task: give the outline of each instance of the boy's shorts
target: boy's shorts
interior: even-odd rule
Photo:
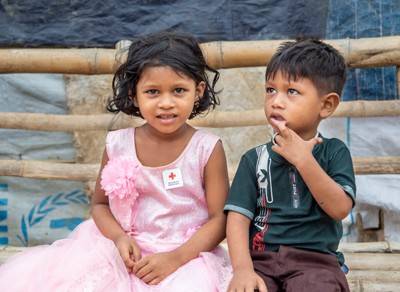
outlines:
[[[332,255],[299,249],[285,246],[281,246],[278,252],[267,251],[263,252],[251,251],[251,255],[255,271],[262,277],[266,284],[269,292],[281,291],[294,292],[335,292],[350,291],[345,275],[341,269],[337,260],[336,256]]]

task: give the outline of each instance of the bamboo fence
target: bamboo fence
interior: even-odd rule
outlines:
[[[128,42],[122,41],[117,44],[116,49],[0,49],[0,73],[27,73],[31,72],[40,73],[99,74],[112,73],[119,61],[123,60]],[[140,125],[141,121],[123,114],[115,115],[108,114],[94,115],[57,115],[30,113],[12,113],[2,112],[0,116],[0,128],[19,129],[42,131],[64,131],[68,132],[98,130],[111,130]],[[283,40],[275,41],[210,42],[201,45],[208,64],[216,68],[226,68],[256,66],[265,66],[276,49]],[[374,67],[379,66],[400,65],[400,35],[390,37],[330,40],[326,41],[340,50],[350,67]],[[93,173],[98,170],[98,165],[89,165],[25,161],[1,160],[0,165],[0,175],[11,175],[38,178],[93,180]],[[205,118],[198,118],[191,121],[192,125],[202,127],[237,127],[265,125],[266,121],[262,108],[248,111],[232,112],[212,112]],[[341,117],[345,116],[356,117],[400,116],[400,100],[392,101],[358,101],[341,103],[334,116]],[[399,173],[399,157],[359,157],[354,159],[356,172],[362,174]],[[400,71],[397,72],[398,82],[400,81]]]
[[[0,73],[53,73],[76,74],[111,74],[125,56],[127,42],[122,42],[117,45],[117,49],[0,49]],[[349,284],[352,291],[398,291],[400,283],[400,244],[391,242],[347,243],[340,245],[340,249],[345,253],[346,261],[351,270],[348,276]],[[0,128],[33,130],[34,131],[63,131],[67,132],[101,130],[111,130],[140,125],[142,121],[122,114],[114,115],[109,114],[93,115],[55,115],[31,113],[12,113],[2,112],[0,116]],[[326,41],[339,50],[344,56],[348,65],[355,68],[393,66],[400,67],[400,36],[374,38],[330,40]],[[216,69],[242,67],[265,66],[281,42],[275,41],[214,42],[201,44],[208,64]],[[65,163],[45,161],[32,161],[0,160],[0,176],[16,176],[40,179],[56,179],[89,181],[92,189],[99,168],[98,164]],[[248,111],[232,112],[211,112],[206,117],[192,120],[191,125],[202,127],[237,127],[265,125],[266,121],[262,108]],[[392,101],[358,101],[341,103],[334,116],[339,117],[363,117],[400,116],[400,100]],[[400,157],[354,157],[355,172],[361,174],[400,173]],[[0,250],[0,264],[10,256],[25,248],[5,247]],[[397,81],[400,88],[400,71],[397,70]],[[229,174],[232,179],[233,169],[229,169]]]

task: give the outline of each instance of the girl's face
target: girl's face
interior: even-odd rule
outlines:
[[[143,117],[151,127],[161,134],[171,134],[176,132],[185,124],[193,109],[195,101],[203,96],[205,88],[205,83],[201,82],[196,85],[195,81],[182,73],[176,71],[168,66],[146,67],[142,72],[136,87],[136,95],[134,99],[135,104],[138,106]]]

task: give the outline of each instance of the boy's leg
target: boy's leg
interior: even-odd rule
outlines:
[[[281,261],[284,259],[285,265],[286,267],[283,280],[283,285],[284,291],[291,292],[315,292],[319,291],[330,292],[350,292],[345,275],[340,268],[336,257],[332,255],[286,247],[281,247],[280,251]]]
[[[255,272],[263,279],[266,285],[269,292],[278,292],[282,291],[280,283],[276,276],[277,272],[276,270],[277,266],[276,259],[276,252],[263,252],[251,251],[251,255]]]

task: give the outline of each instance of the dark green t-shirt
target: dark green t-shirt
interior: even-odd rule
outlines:
[[[283,245],[337,255],[339,262],[343,264],[343,256],[336,251],[342,235],[342,222],[334,220],[321,209],[311,194],[308,188],[295,168],[282,157],[271,149],[272,143],[270,142],[250,150],[242,156],[238,169],[234,178],[224,210],[238,212],[252,220],[250,230],[250,249],[260,251],[267,250],[276,251]],[[349,150],[343,142],[337,139],[327,139],[323,137],[323,143],[316,145],[313,150],[313,155],[321,167],[333,180],[339,184],[352,199],[354,205],[356,189],[353,166]]]

